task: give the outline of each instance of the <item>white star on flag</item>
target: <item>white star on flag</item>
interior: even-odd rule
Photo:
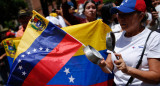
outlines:
[[[38,51],[34,48],[33,51],[34,52]]]
[[[44,48],[40,47],[39,50],[42,50]]]
[[[20,65],[18,69],[20,69],[20,70],[24,67],[21,66]]]
[[[32,53],[28,52],[27,52],[28,55]]]
[[[19,59],[18,62],[19,64],[21,61],[21,59]]]
[[[25,71],[21,73],[23,74],[21,75],[24,75],[25,77],[26,73]]]
[[[70,73],[69,68],[67,69],[66,67],[64,71],[66,74],[66,75]]]
[[[74,79],[76,79],[72,77],[72,74],[71,77],[69,77],[70,82],[74,83]]]
[[[25,56],[26,55],[22,55],[20,56],[24,58]]]
[[[121,3],[122,6],[124,3]]]
[[[49,50],[47,47],[46,49],[47,53]]]

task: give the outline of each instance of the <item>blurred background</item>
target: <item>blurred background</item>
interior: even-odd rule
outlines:
[[[48,16],[50,12],[51,14],[52,9],[60,9],[61,1],[62,0],[0,0],[0,32],[1,34],[9,29],[14,29],[16,31],[18,24],[17,20],[18,16],[18,12],[22,9],[26,9],[30,11],[35,10],[39,13],[46,17],[47,16]],[[78,4],[84,3],[86,1],[84,0],[71,0],[74,4],[74,8],[77,9]],[[115,0],[93,0],[96,2],[106,3],[107,2],[115,2]]]

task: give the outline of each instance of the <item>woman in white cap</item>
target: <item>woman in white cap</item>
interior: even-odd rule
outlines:
[[[117,86],[160,86],[160,66],[160,38],[160,34],[154,31],[153,32],[144,26],[143,23],[146,19],[145,15],[146,7],[144,0],[123,0],[123,1],[120,6],[115,7],[111,9],[112,14],[113,13],[117,13],[117,17],[123,31],[121,35],[117,40],[114,51],[117,53],[113,54],[109,54],[106,60],[102,60],[99,64],[99,65],[104,72],[108,73],[110,72],[105,69],[105,66],[108,66],[114,73],[115,74],[114,81]],[[114,54],[115,55],[117,56],[115,58]]]

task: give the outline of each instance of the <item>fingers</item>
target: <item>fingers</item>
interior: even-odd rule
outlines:
[[[152,0],[152,5],[155,7],[160,4],[160,1],[158,0],[154,0],[153,2]]]
[[[156,19],[160,16],[158,16],[158,12],[154,11],[152,11],[152,19]]]
[[[114,61],[115,65],[117,68],[118,69],[122,71],[123,73],[127,73],[128,71],[127,65],[125,63],[121,55],[122,54],[117,54],[115,53],[116,56],[120,58],[119,59]]]
[[[119,64],[121,65],[116,65],[116,67],[120,70],[122,70],[124,68],[123,65],[124,64]]]
[[[122,57],[121,54],[119,54],[115,53],[115,56],[118,57],[118,60],[116,60],[113,62],[117,65],[119,65],[124,62]]]
[[[128,73],[128,67],[125,63],[122,58],[119,60],[114,61],[114,62],[116,65],[117,69],[121,70],[123,73]]]
[[[119,65],[123,62],[120,60],[116,60],[113,62],[117,65]]]
[[[122,58],[121,54],[119,54],[115,53],[115,55],[117,59],[117,60],[122,59]]]
[[[103,58],[98,65],[101,67],[105,67],[106,66],[106,62]]]

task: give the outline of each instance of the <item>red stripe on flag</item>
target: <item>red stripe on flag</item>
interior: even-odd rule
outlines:
[[[93,85],[88,85],[90,86],[112,86],[113,84],[113,79],[109,80],[108,80],[104,82],[95,84]],[[83,86],[81,85],[44,85],[47,86]],[[86,86],[87,86],[87,85],[83,85]]]
[[[47,84],[57,73],[70,59],[82,45],[81,43],[71,37],[70,35],[66,34],[66,35],[58,45],[46,56],[42,59],[37,64],[32,70],[29,74],[27,78],[24,81],[23,86],[43,86]]]
[[[113,84],[113,79],[109,80],[108,80],[104,82],[95,84],[93,85],[89,85],[92,86],[112,86]]]

